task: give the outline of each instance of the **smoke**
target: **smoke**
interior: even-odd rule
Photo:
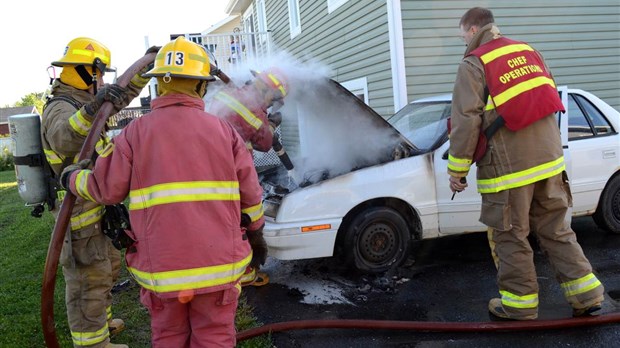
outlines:
[[[257,61],[236,65],[234,70],[224,71],[236,85],[240,86],[252,78],[251,70],[259,71],[274,66],[281,70],[287,76],[289,91],[280,110],[282,114],[282,124],[279,130],[284,148],[290,156],[295,167],[295,179],[299,182],[315,182],[357,169],[389,160],[393,150],[399,140],[395,132],[375,113],[344,88],[329,79],[332,72],[329,67],[310,57],[304,57],[303,62],[284,51],[280,51],[271,56]],[[213,95],[221,88],[223,84],[210,84],[204,101],[208,104]],[[255,152],[255,160],[267,157],[276,159],[274,164],[280,164],[272,150],[266,154]]]

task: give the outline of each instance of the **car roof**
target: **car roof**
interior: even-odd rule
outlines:
[[[410,103],[410,104],[415,103],[438,102],[442,102],[451,101],[452,99],[452,93],[445,93],[447,94],[442,94],[423,98],[417,99],[411,102]],[[568,89],[568,92],[571,93],[579,92],[583,92],[582,90],[576,89]],[[559,86],[558,88],[567,87],[565,86]]]

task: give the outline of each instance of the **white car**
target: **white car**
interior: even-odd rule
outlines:
[[[281,182],[280,168],[261,172],[260,176],[266,196],[264,201],[266,221],[264,232],[270,256],[283,260],[306,259],[338,255],[359,271],[374,273],[382,272],[403,262],[409,254],[411,241],[487,230],[479,221],[481,198],[474,185],[454,197],[448,186],[447,157],[449,146],[446,119],[450,115],[451,94],[413,101],[386,121],[364,104],[348,100],[347,91],[332,80],[330,86],[344,95],[333,103],[351,111],[326,117],[304,121],[306,127],[326,130],[321,121],[330,129],[304,139],[316,139],[309,147],[302,138],[300,147],[314,149],[322,146],[328,149],[311,158],[303,158],[302,164],[314,163],[314,169],[305,168],[299,189],[291,189]],[[574,203],[573,216],[592,215],[599,227],[620,234],[620,113],[592,94],[581,90],[562,87],[560,91],[568,113],[557,116],[562,133]],[[327,139],[335,133],[340,142],[331,145],[332,152],[345,152],[335,156],[342,165],[337,169],[322,169],[320,159],[330,155]],[[343,163],[350,149],[362,147],[362,153],[375,152],[373,156],[361,157],[357,152],[354,166]],[[378,135],[355,131],[355,124],[372,124],[374,129],[381,129]],[[467,181],[474,183],[477,168],[473,165]],[[314,109],[328,102],[307,101]],[[337,131],[342,120],[347,128]],[[311,115],[302,111],[300,117]]]

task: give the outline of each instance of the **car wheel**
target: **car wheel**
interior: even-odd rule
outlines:
[[[605,188],[602,194],[596,211],[593,215],[593,218],[598,227],[615,233],[620,233],[620,175],[615,175]]]
[[[400,265],[407,256],[410,234],[408,226],[404,218],[396,211],[390,208],[382,207],[373,207],[365,210],[353,218],[347,228],[344,243],[344,255],[347,262],[358,270],[367,273],[378,273],[383,272],[396,265]]]

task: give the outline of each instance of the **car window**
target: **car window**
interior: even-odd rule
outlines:
[[[585,115],[575,100],[573,94],[569,94],[568,99],[568,125],[569,129],[568,136],[570,140],[582,137],[590,137],[594,135],[591,127]]]
[[[431,102],[411,103],[406,106],[388,120],[389,123],[397,129],[400,133],[406,137],[418,148],[424,150],[430,150],[431,148],[447,130],[447,125],[446,120],[450,113],[450,109],[451,105],[450,101],[441,101],[437,102]]]
[[[596,135],[604,135],[612,133],[612,128],[601,112],[587,99],[580,95],[574,95],[576,100],[583,109],[591,123],[595,129]]]

